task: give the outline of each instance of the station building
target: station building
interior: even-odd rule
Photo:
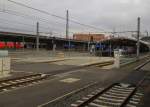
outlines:
[[[84,35],[78,34],[77,33],[75,37],[74,35],[74,39],[69,39],[53,37],[49,37],[40,35],[39,38],[39,45],[41,49],[43,49],[52,50],[54,42],[57,45],[56,50],[62,50],[67,51],[69,46],[70,46],[71,50],[78,51],[89,51],[88,48],[89,48],[89,44],[91,44],[91,38],[93,35],[93,39],[92,44],[94,44],[97,52],[100,51],[101,51],[106,54],[113,55],[113,51],[116,49],[121,49],[125,52],[129,54],[135,54],[136,52],[136,43],[137,43],[136,39],[127,38],[119,37],[108,38],[103,34],[91,34],[87,36],[87,34],[82,34]],[[10,32],[0,32],[0,48],[8,49],[13,50],[25,48],[26,49],[35,49],[36,47],[36,35],[30,34],[26,34]],[[142,40],[140,40],[140,53],[149,52],[149,47],[150,45],[145,42]],[[84,37],[81,37],[82,36]]]

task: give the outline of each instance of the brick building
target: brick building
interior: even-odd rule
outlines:
[[[73,37],[74,40],[89,41],[91,40],[92,37],[93,41],[97,41],[97,42],[105,39],[105,35],[103,34],[81,34],[77,33],[79,34],[74,34]]]

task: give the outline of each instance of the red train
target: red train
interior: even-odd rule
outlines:
[[[23,48],[23,44],[20,42],[6,42],[0,41],[0,49],[9,48],[15,48],[19,49]]]

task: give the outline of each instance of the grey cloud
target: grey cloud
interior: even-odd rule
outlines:
[[[148,0],[13,0],[19,2],[20,2],[33,7],[44,10],[51,13],[59,15],[65,17],[65,13],[67,9],[69,9],[70,15],[70,17],[77,20],[82,23],[90,24],[95,26],[106,30],[107,31],[112,30],[115,28],[118,30],[135,30],[136,28],[136,20],[139,15],[142,19],[142,29],[143,31],[148,30],[150,31],[149,26],[150,28],[150,14],[149,10],[150,10],[149,4],[150,6],[150,1]],[[32,15],[38,17],[46,19],[50,22],[49,23],[45,23],[41,22],[43,26],[50,26],[55,28],[59,28],[58,31],[64,33],[65,31],[65,21],[36,12],[29,9],[24,8],[7,2],[6,4],[6,8],[7,8],[21,12]],[[85,31],[96,31],[96,30],[88,28],[87,28],[71,23],[70,26],[72,31],[80,31],[78,32]],[[33,23],[37,23],[35,22],[39,20],[30,21],[26,19],[20,18],[18,18],[14,16],[13,15],[11,20],[14,20],[19,19],[26,23],[32,22]],[[11,15],[2,14],[1,12],[0,16],[1,14],[5,19],[5,16],[9,16]],[[27,29],[26,27],[22,27],[23,29]],[[59,24],[55,22],[59,22],[61,24]]]

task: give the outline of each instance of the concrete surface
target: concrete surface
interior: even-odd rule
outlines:
[[[145,74],[145,72],[139,73],[136,74],[136,76],[133,76],[136,72],[133,71],[134,68],[147,60],[147,58],[146,58],[142,60],[122,67],[123,68],[117,69],[107,69],[112,66],[110,66],[106,69],[105,67],[101,68],[93,66],[92,67],[88,67],[76,70],[67,70],[73,68],[78,67],[85,64],[94,63],[98,61],[113,60],[110,58],[102,58],[90,56],[79,55],[79,56],[75,55],[71,60],[60,61],[51,63],[45,63],[41,62],[37,63],[30,63],[34,60],[35,62],[40,60],[45,61],[50,56],[45,56],[45,59],[43,59],[42,55],[46,54],[44,53],[40,55],[33,55],[35,54],[29,55],[29,52],[25,55],[16,56],[17,54],[15,53],[11,56],[14,58],[18,58],[16,61],[16,59],[12,61],[12,65],[11,66],[14,71],[17,71],[15,75],[22,75],[23,71],[25,73],[24,75],[29,72],[38,73],[48,73],[53,75],[46,80],[45,80],[41,83],[34,85],[22,88],[18,88],[11,91],[7,91],[2,93],[0,93],[0,107],[37,107],[37,106],[45,103],[76,90],[96,81],[100,81],[102,87],[109,84],[122,81],[123,82],[129,82],[133,83],[142,78],[139,78]],[[17,61],[17,60],[29,58],[34,57],[30,62],[27,61]],[[149,70],[149,65],[147,65],[148,67],[143,68]]]
[[[149,63],[141,69],[141,72],[147,72],[148,74],[147,78],[148,77],[149,78],[144,81],[142,86],[141,89],[144,93],[144,98],[142,100],[142,104],[141,102],[140,107],[149,107],[150,105],[150,63]]]
[[[68,65],[83,66],[90,65],[103,62],[111,61],[115,60],[111,57],[72,57],[71,60],[69,60],[58,62],[54,62],[54,64],[61,65]]]
[[[45,63],[45,62],[43,58],[44,63],[41,62],[37,63],[33,63],[21,61],[17,62],[16,61],[12,61],[12,63],[11,68],[15,71],[19,71],[17,72],[22,71],[27,72],[42,73],[48,73],[55,74],[59,72],[61,71],[59,70],[64,70],[65,73],[65,70],[73,68],[76,68],[80,66],[80,67],[85,66],[92,64],[101,63],[107,61],[112,61],[113,59],[114,58],[109,58],[103,57],[105,58],[101,57],[102,58],[98,57],[72,57],[69,59],[65,60],[61,60],[55,61],[57,60],[52,60],[52,62],[49,61]]]
[[[35,107],[38,105],[42,104],[58,97],[68,93],[72,91],[82,87],[88,84],[97,81],[101,81],[104,85],[104,83],[107,84],[111,82],[116,81],[126,75],[124,74],[125,75],[115,72],[117,73],[110,71],[101,71],[98,69],[93,68],[90,68],[86,69],[82,69],[75,71],[72,73],[67,73],[62,75],[58,75],[53,79],[52,80],[50,79],[41,84],[35,85],[28,87],[11,91],[9,92],[1,93],[0,96],[0,103],[1,107]],[[61,80],[67,79],[69,78],[78,79],[78,81],[70,82],[64,82]],[[113,79],[117,77],[120,76],[120,78],[115,79]]]
[[[46,62],[44,63],[48,62],[46,63],[50,62],[54,62],[68,60],[72,58],[64,58],[50,57],[29,57],[27,58],[23,58],[15,59],[15,62],[22,62],[35,63],[41,63],[44,62],[42,63]],[[12,60],[14,60],[13,58]]]
[[[31,57],[44,57],[42,56],[47,57],[53,57],[58,56],[56,54],[60,52],[65,54],[63,55],[66,57],[70,57],[85,56],[93,56],[87,52],[83,52],[69,51],[71,52],[65,51],[57,51],[54,53],[53,51],[49,50],[41,50],[38,52],[34,50],[26,50],[24,51],[17,51],[9,52],[9,56],[10,56],[14,59],[26,58]]]
[[[50,101],[56,98],[66,94],[83,87],[87,85],[88,84],[98,81],[100,81],[103,87],[106,85],[123,80],[125,80],[124,78],[128,77],[133,78],[128,75],[133,75],[133,74],[132,70],[138,65],[145,61],[146,59],[143,60],[132,64],[119,69],[115,69],[107,70],[103,69],[103,70],[98,67],[90,67],[84,68],[77,70],[69,72],[61,73],[58,74],[49,78],[50,79],[46,80],[39,84],[23,88],[20,88],[15,90],[2,93],[0,93],[0,103],[1,107],[35,107],[42,104]],[[38,65],[34,66],[37,67],[38,67]],[[40,66],[43,68],[45,68],[41,66],[43,65]]]

